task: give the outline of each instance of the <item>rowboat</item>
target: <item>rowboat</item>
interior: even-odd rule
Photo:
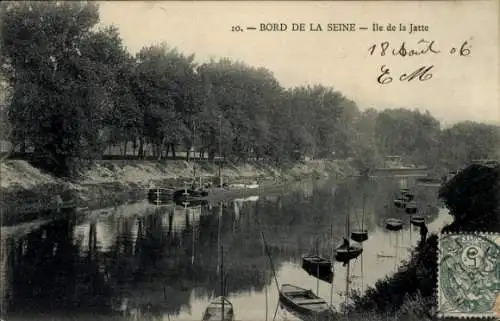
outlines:
[[[413,214],[417,212],[417,207],[416,202],[412,201],[407,203],[405,209],[406,213],[411,214]]]
[[[368,230],[365,228],[364,224],[365,218],[365,196],[363,193],[363,210],[361,222],[361,227],[357,229],[353,229],[351,232],[351,238],[353,241],[361,243],[367,240],[368,240]]]
[[[303,257],[302,268],[310,275],[315,277],[326,282],[331,283],[333,280],[332,264],[331,260],[322,257],[318,255],[307,255]]]
[[[365,229],[360,229],[356,230],[352,230],[351,233],[351,239],[357,242],[363,242],[367,240],[368,238],[368,231]]]
[[[205,311],[203,317],[202,321],[210,321],[214,320],[221,321],[234,321],[234,312],[232,303],[224,296],[219,296],[210,302]]]
[[[192,189],[179,189],[174,192],[173,195],[174,200],[178,201],[179,200],[186,200],[196,198],[200,198],[204,197],[208,195],[208,192],[204,190]]]
[[[386,220],[386,228],[389,230],[393,231],[397,231],[401,230],[403,225],[402,220],[395,218],[390,218]]]
[[[172,200],[173,194],[174,193],[173,189],[165,188],[152,188],[148,190],[148,200],[151,202],[155,203],[159,203],[168,202]]]
[[[425,224],[425,218],[422,216],[412,216],[410,220],[411,224],[412,224],[416,226],[420,226]]]
[[[280,289],[279,298],[281,304],[300,315],[300,316],[309,320],[325,320],[332,319],[335,313],[331,307],[322,299],[316,295],[311,290],[307,290],[290,284],[283,284]]]
[[[335,258],[337,261],[345,263],[359,256],[363,251],[363,250],[362,246],[358,245],[351,245],[345,237],[344,240],[343,244],[336,249]]]
[[[406,201],[400,198],[398,198],[394,200],[394,203],[395,207],[400,208],[404,208],[406,205]]]

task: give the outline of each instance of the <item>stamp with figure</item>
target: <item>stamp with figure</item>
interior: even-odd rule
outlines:
[[[439,238],[438,285],[438,309],[440,317],[500,318],[500,234],[490,233],[464,233],[450,234],[441,234]]]

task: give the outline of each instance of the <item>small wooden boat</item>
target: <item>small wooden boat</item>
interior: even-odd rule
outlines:
[[[223,321],[234,321],[234,312],[232,303],[225,297],[219,296],[210,302],[205,311],[203,317],[202,321],[210,321],[214,320]]]
[[[344,240],[343,244],[336,249],[335,257],[336,261],[340,262],[345,263],[357,257],[363,252],[363,248],[361,246],[357,245],[351,245],[345,237]]]
[[[357,242],[361,242],[359,243],[366,241],[368,238],[368,231],[365,229],[359,229],[357,230],[352,230],[351,233],[351,239]]]
[[[412,201],[407,203],[405,208],[405,212],[409,214],[413,214],[417,213],[417,206],[416,202]]]
[[[364,224],[365,218],[365,195],[363,195],[363,209],[361,222],[361,226],[360,228],[351,230],[351,239],[354,241],[361,243],[367,240],[368,238],[368,230],[365,228]]]
[[[165,188],[152,188],[148,190],[148,200],[152,202],[157,203],[167,202],[172,200],[174,191],[173,189]]]
[[[311,290],[307,290],[290,284],[283,284],[280,289],[279,298],[281,304],[300,315],[300,316],[309,320],[330,320],[335,314],[334,310],[328,305],[326,301],[314,294]]]
[[[425,218],[423,216],[417,215],[419,216],[412,216],[410,220],[411,224],[415,225],[416,226],[420,226],[425,225]]]
[[[332,264],[331,260],[322,257],[318,255],[307,255],[302,258],[302,267],[308,274],[326,282],[331,283],[333,280]]]
[[[389,230],[394,231],[398,231],[402,229],[403,225],[403,224],[401,219],[394,218],[390,218],[386,220],[386,228]]]
[[[394,200],[394,203],[395,207],[400,208],[405,208],[406,204],[406,201],[400,198],[398,198]]]
[[[401,189],[401,199],[408,202],[413,200],[415,198],[414,194],[412,194],[408,188],[403,188],[405,189]]]

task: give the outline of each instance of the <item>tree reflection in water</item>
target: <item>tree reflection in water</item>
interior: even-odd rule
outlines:
[[[79,315],[81,320],[92,311],[95,320],[102,315],[115,318],[131,318],[138,314],[144,319],[159,318],[164,315],[192,314],[192,318],[202,318],[192,303],[204,300],[203,307],[219,289],[217,266],[218,206],[187,208],[157,207],[144,203],[120,206],[99,212],[105,214],[88,213],[89,219],[78,217],[74,211],[68,209],[61,218],[43,225],[27,234],[13,235],[2,239],[2,249],[6,249],[1,273],[5,286],[2,293],[2,310],[13,318],[30,313],[51,315],[66,314]],[[329,258],[331,250],[330,224],[333,220],[333,240],[339,242],[344,233],[345,214],[363,210],[362,194],[366,194],[366,228],[372,232],[383,227],[384,217],[392,215],[386,205],[391,203],[393,195],[399,188],[396,180],[362,181],[350,181],[333,188],[331,183],[297,185],[281,194],[261,196],[250,201],[227,202],[224,208],[222,222],[227,293],[251,296],[268,288],[271,296],[274,287],[268,265],[262,253],[260,220],[276,269],[298,265],[298,276],[310,278],[299,271],[301,256],[311,249],[311,239],[319,239],[319,251]],[[433,208],[435,200],[433,192],[422,191],[416,195],[420,202]],[[257,302],[262,310],[265,302]]]

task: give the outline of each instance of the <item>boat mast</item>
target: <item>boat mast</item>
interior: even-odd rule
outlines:
[[[349,293],[349,287],[350,269],[350,262],[349,260],[347,264],[346,277],[346,288],[345,293],[344,308],[344,312],[347,316],[347,301]]]
[[[219,224],[219,234],[220,254],[220,287],[222,308],[221,321],[225,320],[224,319],[224,307],[225,303],[224,296],[224,284],[223,263],[223,252],[222,235],[221,237],[222,231],[221,224],[223,208],[222,206],[222,202],[220,203]]]
[[[362,218],[361,227],[362,231],[364,231],[364,227],[365,213],[365,193],[363,193],[363,207]]]
[[[265,239],[264,234],[261,230],[261,235],[264,245],[264,247],[268,256],[273,274],[275,282],[278,292],[281,292],[279,286],[279,285],[274,267],[274,266],[271,255],[270,254]]]
[[[346,239],[349,240],[350,225],[350,221],[349,216],[350,206],[347,207],[346,216],[346,232],[345,230]],[[348,205],[350,205],[350,196],[348,196]]]
[[[334,252],[333,233],[333,223],[331,223],[330,226],[330,230],[331,248],[331,258],[332,274],[333,272]],[[333,298],[333,279],[330,286],[330,305],[332,308],[333,304],[332,305]]]

